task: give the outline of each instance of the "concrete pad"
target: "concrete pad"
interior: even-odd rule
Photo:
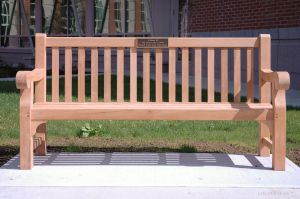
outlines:
[[[45,156],[35,157],[35,167],[28,171],[18,169],[19,155],[13,158],[0,168],[0,198],[74,198],[107,198],[198,198],[202,196],[213,198],[294,198],[300,198],[300,168],[288,159],[286,161],[286,171],[271,171],[271,157],[261,157],[253,155],[231,155],[215,153],[52,153]]]

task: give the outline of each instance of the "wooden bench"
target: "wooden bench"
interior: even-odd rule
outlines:
[[[17,73],[16,82],[17,88],[21,90],[20,101],[20,169],[29,169],[33,168],[33,150],[38,155],[46,155],[46,121],[51,120],[256,120],[259,124],[259,155],[269,157],[271,148],[272,154],[273,170],[285,170],[286,138],[286,103],[285,92],[289,87],[289,74],[285,72],[272,72],[271,67],[271,44],[270,35],[265,34],[252,38],[138,38],[86,37],[48,37],[44,34],[36,34],[35,67],[34,71],[22,71]],[[52,55],[52,101],[46,101],[46,60],[47,49]],[[72,101],[72,53],[78,54],[78,100]],[[124,53],[130,56],[130,101],[124,101]],[[91,100],[86,102],[85,79],[85,70],[86,51],[91,53]],[[64,69],[65,73],[64,86],[64,101],[59,101],[59,64],[59,49],[64,50]],[[241,68],[242,64],[241,57],[244,51],[247,79],[247,102],[241,102]],[[155,56],[155,102],[150,102],[150,56],[152,52]],[[254,53],[258,48],[259,94],[259,102],[254,102]],[[220,61],[221,100],[215,101],[215,60],[218,56]],[[116,71],[117,81],[116,100],[111,101],[111,78],[112,54],[116,57]],[[163,56],[168,57],[168,101],[163,101]],[[233,76],[234,84],[233,93],[234,97],[233,102],[228,102],[228,68],[232,66],[228,60],[232,57]],[[104,80],[104,85],[98,85],[98,49],[103,50]],[[141,102],[137,100],[137,66],[143,70],[143,98]],[[180,101],[176,100],[176,67],[177,59],[182,72],[181,79],[182,85]],[[189,76],[194,72],[194,101],[189,101]],[[203,77],[207,77],[207,101],[201,94]],[[104,86],[104,100],[100,102],[98,98],[100,86]],[[138,51],[142,55],[141,62],[138,62]],[[33,136],[40,141],[33,144]]]

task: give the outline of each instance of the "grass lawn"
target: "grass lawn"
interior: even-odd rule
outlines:
[[[48,145],[50,151],[157,151],[175,151],[190,152],[188,151],[211,152],[246,153],[257,153],[258,131],[256,122],[242,121],[237,122],[229,121],[49,121],[47,126],[48,130]],[[18,114],[19,102],[19,92],[15,87],[15,82],[0,82],[0,163],[18,152],[19,122]],[[288,108],[287,117],[287,151],[288,157],[300,165],[300,109]],[[102,126],[101,132],[96,136],[86,138],[82,138],[78,136],[80,129],[85,123],[89,123],[91,127],[97,127],[100,123]],[[112,99],[116,99],[116,77],[112,75]],[[138,78],[138,100],[142,101],[142,79]],[[129,100],[129,78],[125,77],[125,98]],[[77,91],[77,78],[73,78],[73,95],[74,101],[76,101]],[[89,86],[90,78],[86,77],[86,89],[87,101],[90,101],[90,88]],[[151,80],[151,100],[155,101],[155,82]],[[48,81],[47,98],[51,101],[51,81]],[[168,84],[163,84],[164,99],[167,100],[168,88]],[[64,88],[63,79],[61,79],[60,92],[62,100],[63,98]],[[180,100],[181,85],[177,85],[177,99]],[[103,87],[99,87],[99,99],[103,100]],[[99,75],[99,85],[103,85],[103,76]],[[190,89],[190,100],[193,100],[193,89]],[[216,92],[215,98],[220,101],[220,94]],[[206,90],[203,90],[203,100],[206,100]],[[233,96],[229,94],[229,99],[232,100]]]

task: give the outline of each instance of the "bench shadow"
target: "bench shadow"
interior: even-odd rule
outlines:
[[[257,156],[248,154],[244,155],[231,155],[220,153],[177,153],[169,152],[171,153],[153,152],[120,152],[106,153],[102,152],[80,153],[73,153],[64,152],[60,153],[50,153],[46,156],[34,156],[34,166],[83,166],[92,165],[96,166],[107,165],[134,165],[169,166],[179,166],[200,167],[204,166],[225,167],[243,168],[248,169],[271,170],[271,166],[262,163]],[[16,155],[0,168],[1,169],[19,169],[19,155]],[[271,158],[263,158],[264,162],[271,162]]]

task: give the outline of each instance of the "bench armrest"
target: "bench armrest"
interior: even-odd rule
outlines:
[[[268,70],[264,69],[260,72],[262,72],[262,79],[267,82],[271,82],[273,85],[275,89],[280,90],[288,90],[290,85],[290,77],[288,72],[284,72],[280,71],[281,72],[275,72],[271,70]]]
[[[16,77],[16,87],[19,89],[23,89],[30,88],[32,82],[34,82],[42,80],[44,77],[45,79],[45,70],[43,69],[38,69],[38,68],[31,71],[21,71],[17,72]]]

